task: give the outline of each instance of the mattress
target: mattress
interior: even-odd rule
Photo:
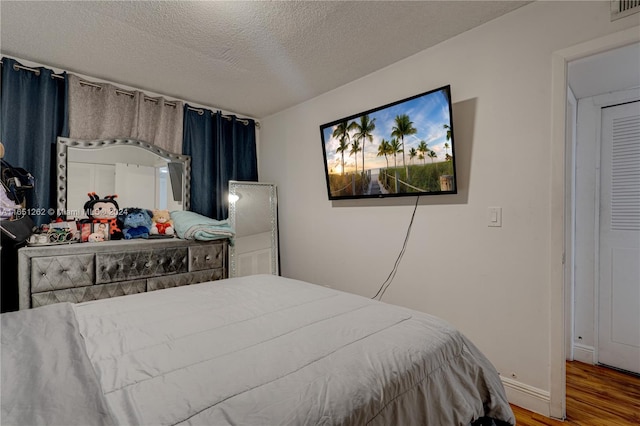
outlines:
[[[453,326],[434,316],[292,279],[268,275],[260,275],[217,281],[67,306],[78,329],[69,333],[78,335],[89,366],[87,386],[93,395],[98,385],[95,423],[137,425],[466,425],[486,419],[515,424],[499,375],[483,354]],[[90,414],[75,418],[72,410],[66,424],[85,424]],[[6,417],[4,396],[2,403],[3,425]],[[42,398],[32,389],[32,401]],[[3,394],[6,368],[2,364]],[[50,357],[45,346],[40,357]]]

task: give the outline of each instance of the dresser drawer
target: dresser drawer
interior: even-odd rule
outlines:
[[[65,289],[32,294],[31,301],[31,306],[34,307],[42,306],[54,303],[66,302],[77,303],[114,297],[146,292],[146,280],[136,280],[127,282],[115,283]]]
[[[219,280],[224,278],[224,270],[220,267],[219,269],[200,271],[153,278],[149,278],[147,281],[147,291],[151,291],[199,283],[203,282]]]
[[[188,247],[174,247],[173,248],[120,252],[118,253],[100,253],[96,254],[96,284],[130,280],[187,272],[188,270]]]
[[[208,244],[200,246],[193,246],[189,247],[190,254],[189,259],[189,271],[197,271],[220,268],[223,266],[225,257],[225,245],[220,243],[216,244]]]
[[[43,257],[34,257],[31,261],[31,292],[36,293],[92,285],[94,277],[94,258],[93,254],[79,254],[77,255]]]

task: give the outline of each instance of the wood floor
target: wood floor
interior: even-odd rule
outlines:
[[[518,426],[571,426],[575,425],[584,426],[615,426],[640,425],[640,378],[636,376],[603,367],[590,365],[575,361],[566,363],[567,371],[567,395],[566,402],[567,418],[565,422],[556,421],[512,405]]]

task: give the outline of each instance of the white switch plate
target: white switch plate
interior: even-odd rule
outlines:
[[[489,207],[488,210],[488,226],[491,227],[501,227],[502,225],[502,208],[500,207]]]

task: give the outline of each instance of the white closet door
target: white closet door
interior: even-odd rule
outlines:
[[[598,347],[598,362],[640,374],[640,101],[615,106],[602,109],[602,119],[600,197],[599,290]]]

